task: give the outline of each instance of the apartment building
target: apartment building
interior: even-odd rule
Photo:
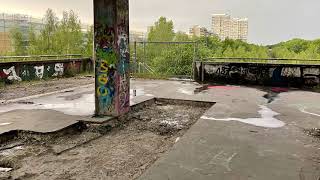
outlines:
[[[192,27],[189,29],[189,34],[190,36],[194,36],[199,37],[208,36],[209,34],[208,30],[204,27],[198,26],[200,25],[196,25]]]
[[[212,29],[213,33],[217,35],[220,39],[224,40],[227,38],[237,40],[247,41],[248,33],[248,19],[246,18],[234,18],[232,17],[228,14],[213,14],[212,17]]]

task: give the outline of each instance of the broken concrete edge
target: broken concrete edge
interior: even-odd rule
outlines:
[[[71,131],[81,131],[85,129],[90,125],[97,125],[103,127],[108,127],[110,130],[119,126],[124,123],[127,118],[129,114],[117,117],[109,117],[111,116],[103,117],[91,117],[85,118],[81,120],[77,120],[77,122],[66,127],[58,130],[53,130],[49,132],[39,132],[24,130],[14,130],[6,132],[0,135],[0,144],[4,144],[6,142],[16,138],[17,137],[22,134],[26,134],[42,136],[62,136],[67,133]],[[131,110],[134,111],[150,106],[156,103],[162,104],[163,103],[169,104],[173,104],[195,105],[199,107],[205,107],[209,108],[216,104],[216,102],[210,101],[200,101],[180,99],[162,98],[153,97],[149,97],[143,96],[144,97],[130,106]]]
[[[71,91],[73,91],[79,88],[83,88],[94,87],[94,84],[90,84],[88,85],[81,86],[70,88],[64,89],[57,91],[50,92],[41,94],[34,95],[25,97],[19,98],[8,100],[0,100],[0,105],[4,105],[12,103],[15,103],[20,101],[24,101],[36,98],[40,98],[40,97],[52,95],[61,93]]]
[[[58,130],[54,130],[49,132],[38,132],[26,130],[13,130],[0,134],[0,144],[5,144],[5,143],[18,137],[21,135],[25,135],[25,134],[37,136],[50,136],[50,135],[54,136],[58,136],[70,133],[70,131],[81,131],[87,128],[87,125],[84,123],[79,121],[66,127]]]
[[[178,105],[184,104],[185,105],[195,105],[199,107],[205,107],[210,109],[212,106],[216,104],[216,102],[210,101],[199,101],[191,100],[179,99],[165,98],[153,97],[141,96],[136,102],[130,106],[130,110],[132,111],[136,111],[143,108],[150,106],[153,104],[158,103],[162,104],[162,103]],[[81,122],[88,124],[99,124],[103,126],[108,126],[112,128],[116,127],[120,124],[122,124],[124,120],[128,118],[128,114],[127,114],[117,117],[113,117],[107,116],[105,117],[101,116],[97,117],[93,117],[83,120],[78,120]]]

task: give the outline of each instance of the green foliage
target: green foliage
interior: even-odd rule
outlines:
[[[217,36],[199,37],[190,37],[186,34],[182,32],[173,33],[173,22],[168,20],[164,17],[160,17],[159,19],[150,30],[148,37],[148,41],[158,41],[162,42],[169,41],[179,42],[184,41],[192,41],[197,42],[195,53],[193,44],[159,44],[147,43],[141,48],[137,48],[137,61],[145,63],[152,68],[157,75],[161,74],[162,76],[175,75],[190,75],[192,70],[192,63],[194,59],[199,59],[215,57],[255,58],[259,58],[263,59],[268,58],[290,58],[313,59],[320,59],[320,40],[310,41],[299,39],[295,39],[270,46],[265,46],[252,44],[239,40],[225,39],[227,40],[221,41]]]
[[[166,21],[168,20],[164,17],[160,17],[158,21],[150,28],[150,31],[148,35],[148,40],[151,41],[159,41],[163,42],[168,41],[172,41],[175,35],[174,30],[173,21]]]
[[[85,35],[85,51],[84,55],[88,57],[92,57],[93,55],[93,48],[94,34],[94,30],[92,25],[88,30],[86,34]]]
[[[23,36],[22,32],[20,28],[16,26],[10,30],[10,35],[12,39],[12,45],[14,50],[13,51],[14,55],[20,56],[25,55],[27,50],[25,44],[25,38]]]
[[[18,28],[11,29],[11,35],[13,42],[14,51],[12,55],[56,55],[75,54],[79,54],[88,55],[92,56],[93,46],[93,26],[89,30],[87,34],[83,34],[81,30],[81,23],[76,13],[71,10],[69,12],[65,11],[63,12],[63,16],[61,20],[59,20],[53,10],[48,9],[44,17],[44,28],[40,32],[36,32],[33,26],[30,27],[28,32],[27,37],[23,37],[22,31]]]

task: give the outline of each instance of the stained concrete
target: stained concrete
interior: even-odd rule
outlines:
[[[291,90],[278,94],[271,103],[265,98],[266,92],[256,88],[237,86],[229,86],[225,88],[215,87],[195,93],[194,89],[202,87],[198,84],[191,82],[140,80],[133,80],[131,85],[132,89],[140,89],[139,97],[133,97],[132,102],[152,96],[163,98],[212,101],[217,103],[204,114],[209,119],[200,119],[176,144],[173,148],[162,156],[140,179],[217,179],[221,180],[225,179],[286,180],[317,180],[320,176],[320,144],[318,140],[305,134],[304,129],[320,128],[319,112],[320,108],[320,94],[311,92]],[[253,124],[234,121],[219,121],[215,119],[257,119],[262,118],[261,112],[261,105],[276,113],[273,117],[286,125],[275,127],[263,127]],[[76,90],[70,96],[81,93]],[[89,93],[88,89],[80,91]],[[25,104],[25,106],[32,106],[32,104]],[[0,111],[4,109],[1,105]],[[7,126],[3,124],[0,128]],[[49,97],[42,97],[49,100]],[[62,97],[64,102],[66,97]]]

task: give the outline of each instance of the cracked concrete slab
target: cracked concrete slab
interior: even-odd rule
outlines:
[[[0,134],[12,131],[18,130],[29,131],[33,132],[46,133],[55,132],[70,126],[76,124],[81,117],[65,115],[65,114],[52,110],[16,110],[0,114]]]

